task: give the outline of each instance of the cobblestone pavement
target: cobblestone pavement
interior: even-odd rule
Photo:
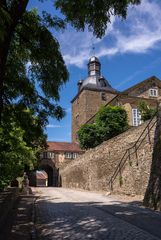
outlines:
[[[89,239],[96,240],[161,240],[161,214],[149,210],[119,202],[111,196],[105,196],[101,194],[90,192],[59,188],[37,188],[32,191],[38,191],[39,197],[36,204],[36,227],[39,238],[45,240],[53,239],[60,240],[64,239],[75,240],[84,240]],[[149,223],[154,226],[149,226]],[[143,221],[138,219],[142,219],[143,215]]]

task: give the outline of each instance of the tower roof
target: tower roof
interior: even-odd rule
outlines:
[[[103,90],[116,91],[116,90],[112,88],[112,87],[109,83],[101,74],[101,64],[99,60],[96,56],[92,56],[89,60],[88,65],[88,77],[83,80],[79,81],[78,84],[78,91],[80,91],[84,88],[93,89]]]
[[[99,62],[100,63],[98,58],[96,56],[92,56],[89,60],[89,61],[88,65],[90,62]]]

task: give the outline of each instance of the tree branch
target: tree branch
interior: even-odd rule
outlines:
[[[10,13],[11,17],[13,21],[13,22],[17,23],[22,16],[26,9],[27,5],[29,1],[30,0],[22,0],[16,1],[18,0],[13,0],[12,5],[11,3]]]

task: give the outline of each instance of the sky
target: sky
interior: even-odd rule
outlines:
[[[58,32],[54,31],[52,32],[54,36],[59,42],[61,51],[69,72],[69,81],[62,88],[60,92],[60,100],[59,104],[66,110],[66,116],[60,121],[50,118],[46,129],[45,130],[48,136],[48,141],[63,141],[71,142],[71,101],[77,93],[77,83],[79,80],[87,77],[87,64],[90,57],[94,55],[99,58],[101,63],[102,75],[108,80],[112,87],[120,91],[124,90],[133,85],[146,79],[151,76],[155,76],[161,79],[161,0],[142,0],[142,4],[135,6],[130,6],[128,10],[127,20],[123,20],[117,17],[112,18],[104,37],[101,39],[96,39],[87,29],[83,32],[78,32],[69,25],[65,31]],[[53,0],[44,1],[44,4],[36,0],[29,0],[28,9],[37,8],[40,14],[42,10],[61,16],[60,13],[54,11]],[[94,45],[95,50],[92,49]]]

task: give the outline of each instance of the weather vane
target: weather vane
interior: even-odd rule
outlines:
[[[93,38],[91,39],[92,45],[92,53],[95,57],[95,48],[93,40]]]

